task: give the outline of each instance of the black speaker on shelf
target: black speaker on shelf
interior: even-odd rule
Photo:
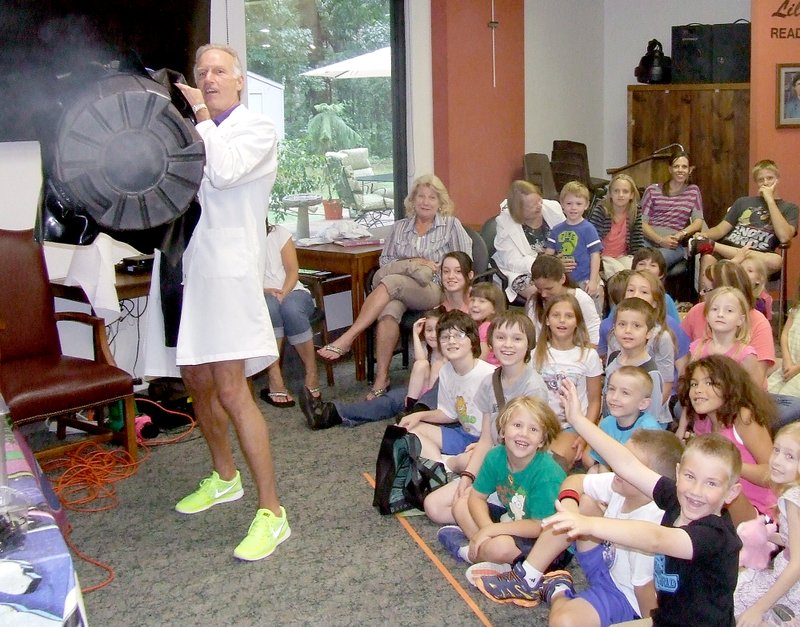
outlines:
[[[712,81],[712,29],[711,25],[693,23],[685,25],[672,27],[672,83],[707,83]]]
[[[719,24],[690,24],[672,27],[672,83],[717,83],[748,82],[750,78],[750,23],[744,19],[733,23]]]
[[[730,24],[716,24],[712,26],[713,44],[712,71],[712,82],[719,83],[749,82],[750,78],[751,24],[745,21],[738,21]]]

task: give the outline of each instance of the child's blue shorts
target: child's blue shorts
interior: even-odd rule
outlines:
[[[453,427],[442,426],[442,446],[441,453],[448,455],[456,455],[464,452],[467,446],[478,441],[479,436],[474,436],[465,432],[461,425]]]
[[[580,598],[588,602],[597,611],[602,626],[608,625],[641,618],[631,606],[626,596],[617,587],[612,578],[607,564],[604,559],[604,546],[601,544],[586,552],[576,551],[576,557],[590,587],[578,593],[573,593],[566,591],[565,595],[569,598]]]

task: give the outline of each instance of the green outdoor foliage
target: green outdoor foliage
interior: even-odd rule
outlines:
[[[271,214],[279,221],[287,217],[280,200],[288,194],[327,191],[330,199],[332,184],[322,155],[325,151],[362,145],[369,147],[372,160],[391,159],[393,142],[391,116],[392,105],[390,78],[338,80],[300,76],[307,70],[350,58],[390,45],[389,0],[245,0],[247,63],[249,70],[283,84],[286,139],[279,148],[279,168],[270,203]]]
[[[275,183],[273,187],[270,199],[270,211],[275,217],[276,221],[284,221],[286,213],[281,201],[283,197],[291,194],[308,193],[318,193],[323,186],[323,173],[326,169],[324,157],[310,150],[306,141],[286,139],[279,144],[278,151],[278,171]]]
[[[390,78],[378,78],[338,80],[299,76],[304,71],[353,57],[389,45],[389,0],[245,0],[245,6],[248,70],[284,84],[285,128],[287,137],[293,139],[305,137],[309,122],[318,112],[314,110],[314,103],[341,103],[344,107],[338,115],[361,137],[362,144],[369,147],[371,156],[388,158],[392,156],[391,97]]]
[[[318,112],[308,122],[308,136],[312,148],[323,154],[329,151],[357,147],[362,141],[361,136],[342,119],[344,112],[344,104],[340,103],[327,104],[322,102],[313,108]]]

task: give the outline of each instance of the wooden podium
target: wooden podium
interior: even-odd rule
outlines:
[[[626,174],[632,177],[637,187],[642,190],[653,183],[661,183],[669,179],[670,175],[669,168],[670,158],[670,154],[659,154],[649,156],[620,167],[608,169],[607,172],[612,177],[618,174]]]

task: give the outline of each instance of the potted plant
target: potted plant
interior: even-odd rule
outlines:
[[[322,154],[335,150],[357,146],[362,142],[360,135],[343,119],[345,105],[342,103],[321,103],[314,106],[316,113],[309,121],[307,129],[308,139],[313,149]],[[327,199],[323,200],[323,204],[326,219],[342,219],[342,200],[333,197],[333,189],[335,185],[331,164],[327,164],[324,170],[324,181],[327,188]]]
[[[338,220],[343,218],[343,206],[341,200],[337,198],[322,199],[325,218],[327,220]]]

